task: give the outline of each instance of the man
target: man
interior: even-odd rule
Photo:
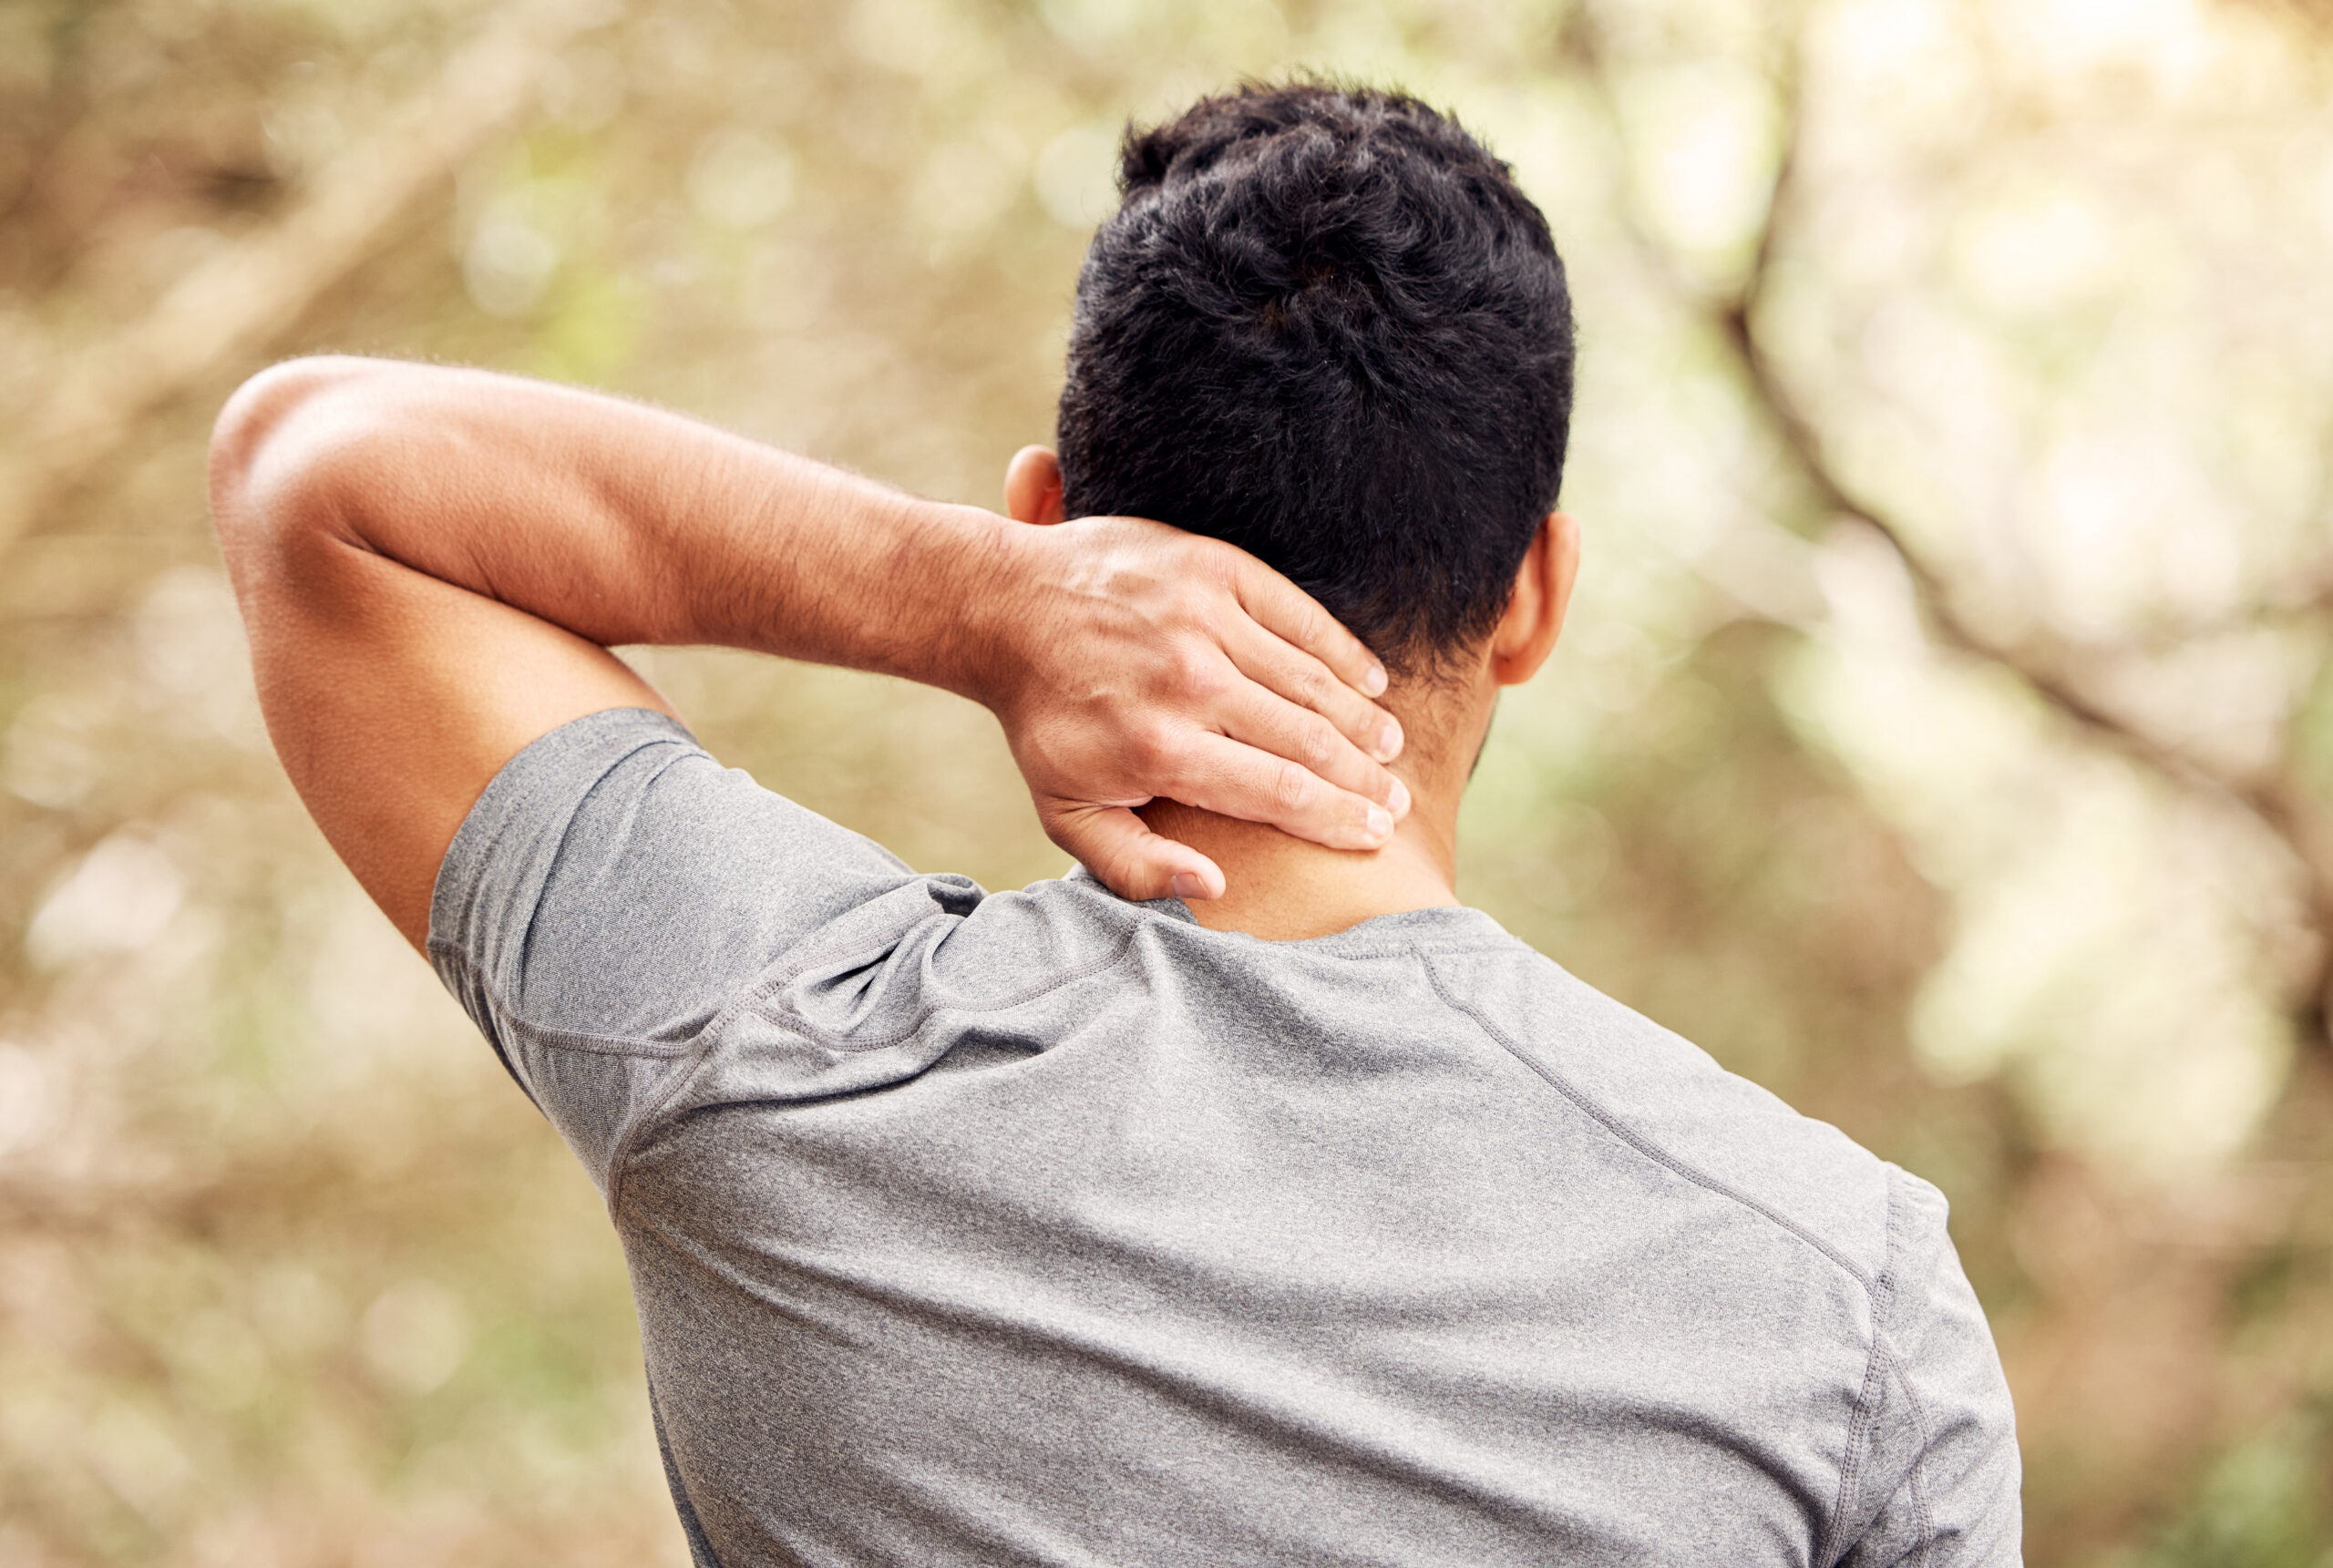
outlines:
[[[1124,207],[1098,233],[1079,286],[1059,456],[1026,448],[1007,473],[1008,518],[921,501],[646,408],[477,373],[342,361],[296,363],[256,378],[221,416],[213,500],[278,750],[325,833],[392,919],[428,957],[600,1185],[627,1251],[673,1495],[701,1563],[2004,1563],[2019,1559],[2018,1466],[2007,1389],[1934,1193],[1567,976],[1454,896],[1455,813],[1499,688],[1530,677],[1561,630],[1579,538],[1555,505],[1569,414],[1573,339],[1562,270],[1542,217],[1457,125],[1404,97],[1296,85],[1214,97],[1125,147]],[[712,763],[608,644],[716,642],[907,675],[979,699],[1001,719],[1049,830],[1088,870],[1012,894],[926,874]]]

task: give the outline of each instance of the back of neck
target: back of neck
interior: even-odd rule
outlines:
[[[1370,853],[1333,850],[1293,837],[1269,825],[1228,818],[1162,799],[1142,808],[1140,814],[1155,831],[1193,846],[1215,860],[1226,875],[1226,894],[1219,899],[1192,901],[1189,906],[1198,923],[1211,929],[1241,931],[1269,940],[1294,940],[1333,934],[1377,916],[1454,904],[1454,806],[1445,814],[1421,799],[1384,846]]]

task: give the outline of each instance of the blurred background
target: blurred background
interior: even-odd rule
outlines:
[[[620,389],[942,497],[992,505],[1011,451],[1050,436],[1070,291],[1123,128],[1246,75],[1311,67],[1405,87],[1455,112],[1519,170],[1569,260],[1585,347],[1568,506],[1589,551],[1573,627],[1547,673],[1507,700],[1470,804],[1462,893],[1569,968],[1943,1189],[2020,1401],[2031,1562],[2124,1568],[2333,1563],[2333,7],[2314,0],[0,0],[0,1564],[683,1563],[657,1465],[621,1257],[588,1184],[456,1009],[326,853],[272,760],[204,512],[203,436],[225,395],[273,357],[326,348],[489,365]],[[1004,886],[1059,873],[986,714],[936,692],[720,652],[641,658],[716,753],[931,868]]]

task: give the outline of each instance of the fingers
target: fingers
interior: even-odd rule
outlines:
[[[1395,813],[1374,799],[1325,781],[1302,764],[1222,735],[1204,733],[1192,736],[1176,779],[1158,792],[1171,798],[1218,815],[1269,824],[1297,836],[1334,848],[1370,851],[1382,846],[1394,832]],[[1398,780],[1391,780],[1395,797],[1406,811],[1408,796]]]
[[[1251,558],[1241,557],[1233,579],[1234,589],[1243,608],[1254,620],[1323,664],[1347,686],[1367,697],[1381,695],[1387,687],[1387,676],[1382,665],[1364,645],[1310,597],[1280,574]]]
[[[1397,821],[1408,813],[1410,799],[1405,784],[1385,767],[1363,754],[1325,717],[1285,701],[1260,684],[1246,683],[1241,691],[1226,694],[1215,725],[1224,736],[1280,760],[1297,763],[1339,791],[1352,794],[1385,807]]]
[[[1291,723],[1302,709],[1317,715],[1367,758],[1388,763],[1400,753],[1404,741],[1401,726],[1393,717],[1342,682],[1327,664],[1250,620],[1226,628],[1224,649],[1238,670],[1261,687],[1295,706],[1287,710]],[[1260,737],[1241,735],[1252,743],[1300,761],[1307,759]],[[1373,790],[1343,776],[1331,780],[1383,801],[1382,786]]]
[[[1040,816],[1049,836],[1115,892],[1128,899],[1145,900],[1171,896],[1187,899],[1220,897],[1226,886],[1223,873],[1207,856],[1154,832],[1130,808],[1062,804],[1040,805]]]

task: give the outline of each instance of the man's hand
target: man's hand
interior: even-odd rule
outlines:
[[[1237,548],[1143,519],[1109,518],[1011,529],[1001,539],[995,589],[975,622],[990,667],[971,690],[999,715],[1047,834],[1122,897],[1211,898],[1224,893],[1224,873],[1198,851],[1153,833],[1131,809],[1162,796],[1225,815],[1267,823],[1331,847],[1370,850],[1383,844],[1411,804],[1404,785],[1382,766],[1402,750],[1400,725],[1372,702],[1387,679],[1370,651],[1295,585]]]

